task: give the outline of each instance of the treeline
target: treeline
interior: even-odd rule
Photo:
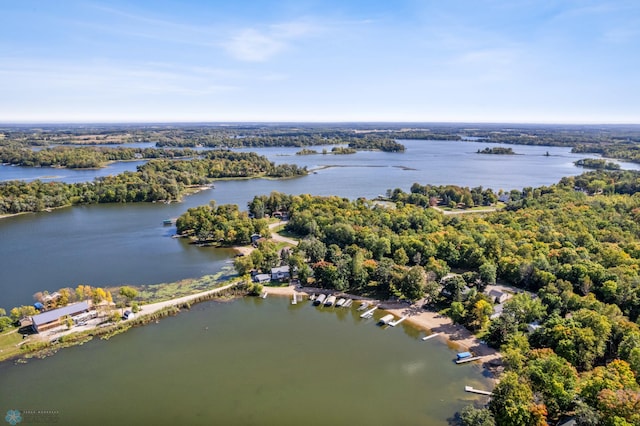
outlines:
[[[583,144],[578,145],[572,148],[572,153],[592,153],[599,154],[605,157],[614,158],[634,162],[640,162],[640,140],[634,139],[633,141],[629,140],[616,142],[617,143],[603,143],[587,145]]]
[[[265,158],[254,153],[237,153],[229,151],[214,151],[206,153],[206,158],[188,161],[166,160],[152,160],[138,167],[136,172],[127,172],[117,175],[96,178],[93,182],[71,184],[56,182],[43,182],[38,180],[31,182],[14,181],[0,182],[0,214],[10,214],[26,212],[35,212],[68,205],[86,204],[167,201],[179,200],[191,187],[207,185],[220,178],[237,178],[266,177],[283,178],[303,175],[307,173],[306,168],[300,168],[294,165],[276,165]]]
[[[109,161],[123,161],[145,159],[168,158],[168,159],[190,157],[196,156],[198,152],[188,149],[123,148],[79,147],[73,148],[65,146],[43,149],[36,151],[28,148],[8,147],[0,147],[0,162],[14,165],[36,167],[96,168],[104,167]]]
[[[477,206],[492,206],[498,201],[500,197],[505,197],[502,199],[519,199],[521,195],[521,191],[515,190],[508,194],[501,192],[497,194],[490,188],[484,188],[481,186],[472,188],[449,185],[438,186],[434,185],[421,185],[415,182],[410,189],[410,193],[406,193],[399,188],[392,190],[387,190],[387,197],[393,201],[413,204],[424,207],[441,205],[449,207],[455,207],[461,205],[466,208],[471,208]]]
[[[602,169],[607,170],[620,170],[620,165],[616,163],[607,161],[603,159],[592,159],[586,158],[588,159],[583,159],[575,161],[574,163],[576,166],[593,169],[602,170]]]
[[[358,140],[354,140],[349,142],[349,147],[358,150],[378,150],[386,152],[405,152],[405,146],[401,144],[390,138],[375,138],[369,137],[367,138]]]
[[[252,243],[251,236],[256,234],[266,238],[270,235],[267,220],[250,218],[246,212],[241,212],[237,205],[226,205],[216,206],[212,201],[212,204],[189,209],[177,219],[176,224],[178,235],[193,237],[199,243],[210,244],[223,246],[246,245]]]

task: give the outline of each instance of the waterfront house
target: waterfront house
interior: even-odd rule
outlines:
[[[32,326],[35,332],[39,333],[59,326],[63,324],[60,318],[67,317],[67,316],[73,318],[83,313],[88,312],[91,308],[89,301],[84,301],[38,314],[31,317],[32,322]]]
[[[253,281],[257,283],[266,283],[271,281],[271,275],[267,274],[257,274],[253,276]]]
[[[271,280],[285,280],[290,278],[290,267],[287,265],[286,265],[274,268],[271,269]]]
[[[47,310],[48,309],[49,309],[57,304],[60,299],[61,299],[62,295],[58,292],[54,292],[54,293],[44,295],[42,298],[41,302]]]

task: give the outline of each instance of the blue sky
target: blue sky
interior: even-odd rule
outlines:
[[[606,123],[640,123],[640,3],[636,0],[599,1],[567,0],[281,1],[45,1],[20,0],[0,2],[0,121],[128,121],[346,121]]]

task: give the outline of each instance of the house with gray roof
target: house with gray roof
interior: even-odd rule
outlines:
[[[35,332],[39,333],[62,325],[61,319],[65,317],[73,317],[89,311],[91,308],[89,301],[83,301],[48,311],[32,316],[32,326]]]

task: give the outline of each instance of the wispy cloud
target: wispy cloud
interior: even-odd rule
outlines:
[[[244,29],[230,37],[228,41],[221,44],[231,56],[241,61],[256,62],[262,62],[268,60],[292,46],[298,39],[322,32],[321,26],[305,21],[293,21],[283,23],[273,24],[263,29],[249,28]]]
[[[227,91],[236,90],[240,87],[225,77],[228,73],[222,70],[200,67],[185,68],[166,63],[119,64],[103,61],[91,63],[71,64],[51,61],[47,62],[40,61],[36,62],[10,58],[0,58],[0,88],[10,90],[14,87],[28,87],[32,90],[50,94],[55,91],[69,91],[69,93],[84,93],[88,96],[124,94],[132,95],[169,94],[200,96]]]

